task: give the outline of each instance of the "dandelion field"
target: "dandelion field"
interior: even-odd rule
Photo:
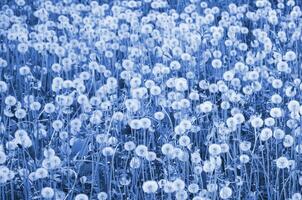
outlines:
[[[60,200],[175,200],[218,200],[222,199],[267,200],[302,200],[302,80],[302,34],[302,2],[298,0],[133,0],[1,0],[0,5],[0,200],[33,200],[37,199]]]

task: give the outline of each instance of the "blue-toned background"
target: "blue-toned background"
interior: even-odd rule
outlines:
[[[253,1],[235,0],[202,1],[198,0],[129,0],[125,1],[21,0],[10,1],[1,0],[0,9],[0,200],[26,199],[85,200],[123,199],[127,200],[158,199],[195,200],[236,199],[302,200],[301,188],[302,182],[301,164],[302,148],[301,122],[302,108],[301,58],[302,21],[301,0],[257,0]]]

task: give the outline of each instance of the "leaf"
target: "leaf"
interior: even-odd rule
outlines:
[[[86,155],[88,151],[87,139],[77,139],[74,143],[71,149],[71,157],[82,157]]]

